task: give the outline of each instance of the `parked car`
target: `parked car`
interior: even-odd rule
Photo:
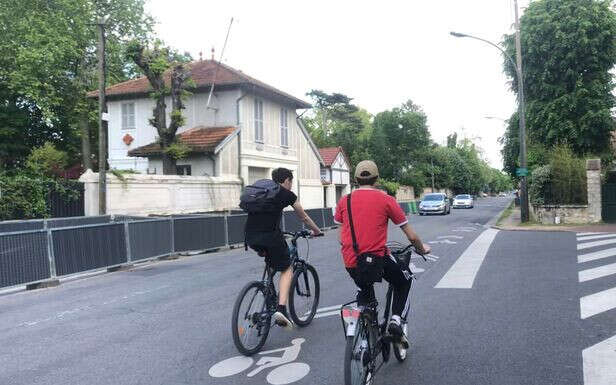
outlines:
[[[425,195],[419,204],[418,211],[420,215],[429,214],[440,214],[442,215],[449,214],[451,209],[450,201],[445,193],[432,193]]]
[[[473,208],[474,206],[474,200],[472,196],[468,194],[461,194],[455,196],[453,202],[453,208]]]
[[[504,192],[500,192],[502,193],[499,193],[499,197],[505,197],[508,195]]]

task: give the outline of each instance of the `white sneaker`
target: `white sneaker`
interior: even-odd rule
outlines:
[[[286,310],[281,311],[279,310],[274,313],[273,317],[277,325],[289,330],[293,329],[293,323],[290,318],[287,314]]]

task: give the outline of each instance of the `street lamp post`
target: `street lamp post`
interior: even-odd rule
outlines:
[[[516,36],[517,64],[509,54],[499,46],[487,40],[478,37],[456,32],[449,32],[452,36],[460,38],[469,38],[481,41],[490,45],[498,49],[509,61],[515,70],[518,83],[518,103],[519,125],[519,131],[520,151],[519,155],[520,167],[522,171],[520,176],[521,180],[520,196],[521,200],[521,222],[528,222],[529,218],[529,204],[527,190],[527,176],[524,174],[527,166],[525,120],[525,112],[523,86],[520,48],[519,37],[519,30],[517,12],[516,6]]]

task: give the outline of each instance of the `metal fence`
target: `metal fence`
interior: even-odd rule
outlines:
[[[56,228],[78,226],[109,223],[111,222],[111,215],[104,215],[102,216],[93,216],[83,217],[83,216],[59,218],[38,219],[26,220],[22,220],[0,221],[0,234],[4,233],[37,230],[42,230]]]
[[[244,228],[247,218],[247,214],[213,215],[155,218],[129,216],[103,216],[0,222],[0,287],[6,287],[29,284],[97,269],[107,268],[144,260],[166,256],[179,252],[210,250],[240,244],[244,242]],[[327,228],[334,226],[332,208],[305,210],[318,226]],[[280,228],[291,232],[303,229],[304,225],[292,211],[284,211]]]

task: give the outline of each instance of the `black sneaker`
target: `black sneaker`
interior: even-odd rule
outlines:
[[[285,308],[280,308],[274,313],[273,317],[275,321],[275,324],[289,330],[293,329],[293,324]]]
[[[392,335],[397,343],[401,343],[400,344],[404,350],[409,348],[409,343],[407,338],[402,327],[399,323],[392,319],[388,326],[388,331],[390,335]]]

